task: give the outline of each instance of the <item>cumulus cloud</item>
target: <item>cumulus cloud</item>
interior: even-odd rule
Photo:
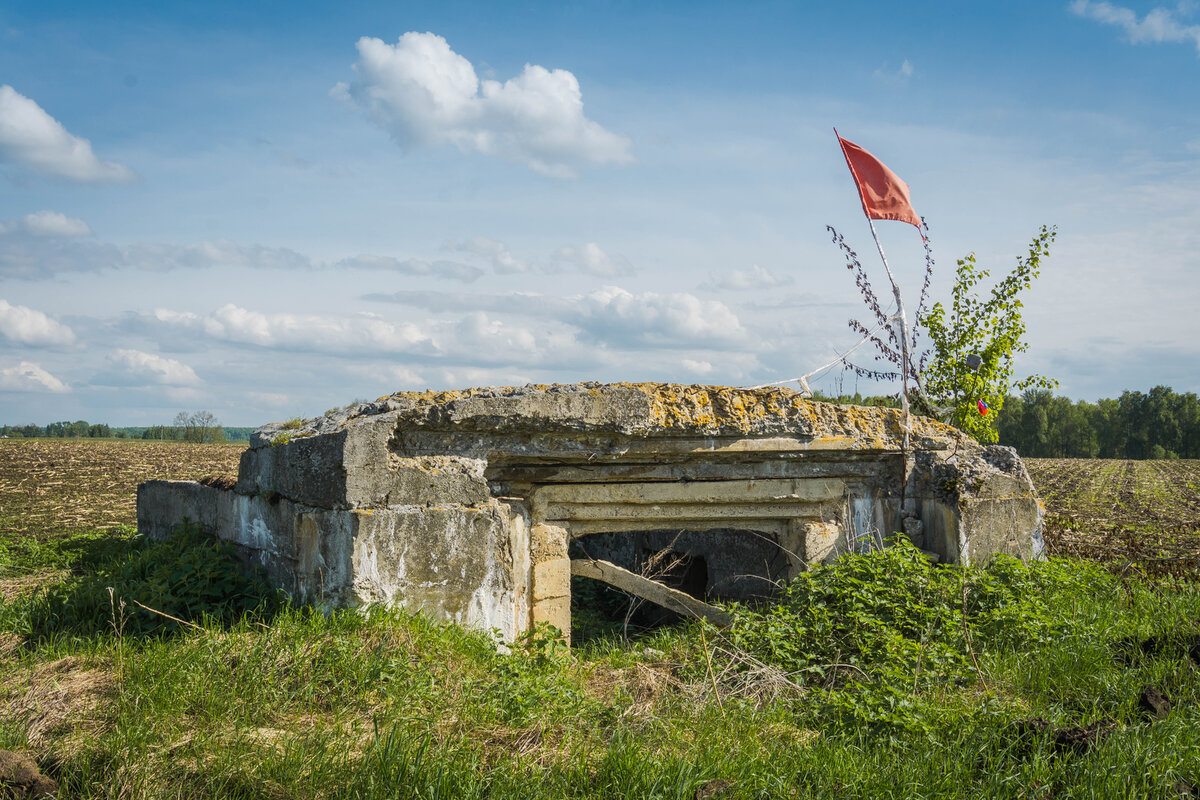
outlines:
[[[497,274],[511,274],[529,271],[529,265],[524,261],[515,257],[504,243],[485,237],[474,237],[465,241],[447,244],[447,248],[455,251],[468,253],[485,258],[489,261]]]
[[[1159,7],[1153,9],[1140,19],[1134,10],[1107,2],[1090,0],[1074,0],[1069,7],[1074,14],[1123,29],[1131,43],[1192,42],[1200,55],[1200,25],[1187,25],[1179,21],[1171,10]]]
[[[479,267],[450,260],[403,259],[381,255],[362,254],[335,261],[318,261],[289,248],[219,240],[187,244],[141,243],[120,246],[84,237],[91,232],[85,222],[54,212],[43,211],[0,225],[0,278],[38,280],[71,273],[129,269],[159,272],[230,267],[273,270],[298,271],[350,269],[384,271],[469,283],[484,275],[484,270]],[[499,271],[524,265],[514,259],[500,243],[486,244],[491,240],[480,240],[463,250],[488,253]]]
[[[444,38],[431,33],[407,32],[392,46],[377,38],[363,37],[356,44],[360,60],[354,65],[357,81],[337,84],[330,93],[360,109],[391,134],[404,149],[452,144],[464,152],[473,151],[517,162],[554,177],[572,177],[580,164],[621,164],[633,161],[631,139],[611,132],[584,116],[580,86],[572,72],[527,64],[519,75],[504,82],[479,79],[470,61],[452,50]]]
[[[708,281],[702,284],[699,288],[715,291],[719,290],[736,291],[776,288],[792,284],[794,279],[789,276],[776,276],[767,269],[755,264],[748,270],[735,270],[721,275],[711,274]]]
[[[342,260],[336,263],[336,268],[385,271],[417,276],[432,276],[461,281],[465,283],[473,282],[484,274],[484,270],[474,266],[447,260],[437,260],[430,262],[418,259],[398,259],[393,257],[363,254]]]
[[[65,235],[74,221],[64,217],[66,224],[50,218],[41,218],[44,232],[57,226],[58,235],[39,234],[29,230],[24,219],[20,228],[0,238],[0,277],[34,280],[50,278],[61,274],[127,269],[166,271],[178,269],[200,269],[224,266],[251,268],[300,270],[316,268],[309,258],[290,249],[221,241],[181,245],[156,243],[142,243],[123,246]]]
[[[689,293],[632,293],[619,287],[606,286],[587,294],[559,297],[520,293],[497,295],[412,291],[366,295],[363,299],[402,304],[435,312],[468,309],[553,319],[586,333],[590,339],[620,346],[637,348],[652,347],[682,348],[695,347],[732,347],[746,344],[747,332],[731,309],[719,301],[702,300]]]
[[[241,244],[224,240],[183,245],[152,243],[138,243],[121,249],[122,259],[120,266],[156,271],[165,271],[175,269],[190,269],[226,266],[298,270],[314,268],[313,262],[306,256],[288,248],[272,247],[259,244]]]
[[[35,102],[7,85],[0,85],[0,158],[40,173],[75,181],[94,183],[132,181],[136,175],[126,166],[116,162],[101,161],[94,153],[90,141],[73,135]]]
[[[22,361],[15,367],[0,368],[0,392],[27,393],[66,393],[70,391],[69,387],[63,382],[33,362]]]
[[[363,314],[347,317],[305,314],[277,313],[270,314],[248,310],[233,304],[228,304],[209,314],[199,314],[158,309],[153,318],[160,324],[202,334],[213,339],[268,348],[311,352],[348,353],[363,351],[374,353],[431,353],[434,348],[431,338],[416,325],[391,323],[373,315]]]
[[[448,242],[443,246],[446,250],[470,254],[486,260],[496,274],[510,274],[534,271],[546,273],[579,272],[604,277],[634,274],[634,268],[626,257],[607,253],[594,242],[589,242],[582,245],[567,245],[557,248],[546,257],[526,259],[516,257],[505,243],[484,236],[477,236],[460,242]]]
[[[408,384],[420,383],[422,373],[414,371],[418,365],[451,368],[510,365],[551,367],[578,364],[587,360],[573,329],[549,319],[531,323],[524,320],[500,319],[482,311],[468,309],[443,318],[423,320],[420,325],[390,322],[375,315],[307,315],[264,313],[229,304],[206,315],[161,309],[150,315],[131,318],[126,330],[152,336],[164,347],[196,347],[208,351],[218,342],[314,356],[336,357],[340,366],[385,358],[389,369],[373,368],[372,374],[385,377],[392,367],[406,371],[392,373]]]
[[[52,319],[42,312],[23,306],[9,304],[5,299],[0,299],[0,335],[12,342],[32,346],[63,346],[72,344],[75,340],[75,335],[70,328]]]
[[[908,59],[904,59],[899,67],[895,70],[891,69],[889,65],[885,64],[874,71],[874,76],[885,81],[900,83],[907,82],[913,75],[915,71],[913,65]]]
[[[80,219],[69,217],[59,212],[43,210],[25,215],[20,219],[6,224],[0,222],[0,235],[15,232],[22,232],[31,236],[63,238],[89,236],[92,232],[87,223]]]
[[[622,256],[612,256],[603,251],[596,243],[590,242],[578,247],[566,246],[557,249],[551,256],[551,266],[555,269],[567,269],[604,277],[631,274],[634,270],[629,261]]]
[[[642,346],[727,346],[744,343],[746,332],[733,312],[721,302],[702,300],[688,293],[663,293],[647,292],[636,295],[614,285],[594,291],[571,303],[576,315],[572,322],[598,339]]]
[[[202,382],[191,367],[177,360],[131,349],[118,349],[107,357],[108,369],[93,378],[92,383],[101,385],[122,386],[154,386],[189,387],[198,385]]]

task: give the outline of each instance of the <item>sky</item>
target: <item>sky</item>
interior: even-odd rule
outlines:
[[[399,391],[582,381],[659,381],[746,386],[786,381],[832,361],[859,341],[847,323],[866,310],[826,226],[832,224],[861,256],[882,295],[888,284],[833,130],[872,152],[910,185],[913,206],[927,221],[935,260],[932,299],[948,300],[956,260],[972,252],[995,278],[1008,273],[1043,224],[1059,234],[1023,304],[1028,350],[1016,359],[1017,378],[1034,372],[1059,380],[1059,394],[1088,401],[1161,385],[1200,392],[1200,4],[1085,0],[994,3],[342,2],[9,2],[0,6],[0,425],[83,419],[115,425],[169,424],[179,411],[208,410],[227,426],[257,426]],[[904,222],[876,223],[911,316],[925,273],[920,235]],[[894,393],[835,366],[810,382],[824,393]],[[875,366],[865,348],[853,360]]]

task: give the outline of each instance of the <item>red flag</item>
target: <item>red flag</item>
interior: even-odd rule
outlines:
[[[886,166],[868,151],[838,135],[835,129],[847,163],[858,189],[865,215],[870,219],[902,221],[914,225],[924,238],[921,220],[911,204],[909,186]]]

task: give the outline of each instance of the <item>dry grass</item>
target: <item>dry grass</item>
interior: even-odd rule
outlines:
[[[245,443],[208,444],[131,440],[30,439],[26,440],[0,440],[0,541],[31,537],[41,540],[136,523],[136,486],[149,479],[195,480],[208,476],[235,472]]]
[[[93,733],[103,725],[106,701],[115,690],[115,679],[107,669],[90,667],[79,657],[70,656],[51,662],[38,664],[16,673],[17,683],[6,686],[8,697],[0,707],[0,717],[23,728],[30,745],[37,747],[54,742],[61,746],[66,734]]]

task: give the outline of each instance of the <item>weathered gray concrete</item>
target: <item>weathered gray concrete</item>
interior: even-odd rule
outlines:
[[[232,491],[196,484],[153,481],[139,487],[139,529],[159,537],[185,516],[238,543],[247,559],[263,567],[274,582],[301,599],[333,606],[389,602],[472,627],[498,629],[508,641],[542,620],[570,631],[570,550],[577,545],[594,557],[634,571],[648,552],[666,548],[687,559],[707,584],[691,593],[717,599],[761,597],[811,563],[827,562],[846,552],[878,546],[890,532],[900,530],[943,562],[981,562],[1000,552],[1026,558],[1040,556],[1041,508],[1020,458],[1007,448],[984,448],[948,426],[914,417],[909,451],[905,452],[899,411],[811,402],[786,389],[749,390],[663,384],[579,384],[398,394],[296,425],[271,424],[256,431]]]

